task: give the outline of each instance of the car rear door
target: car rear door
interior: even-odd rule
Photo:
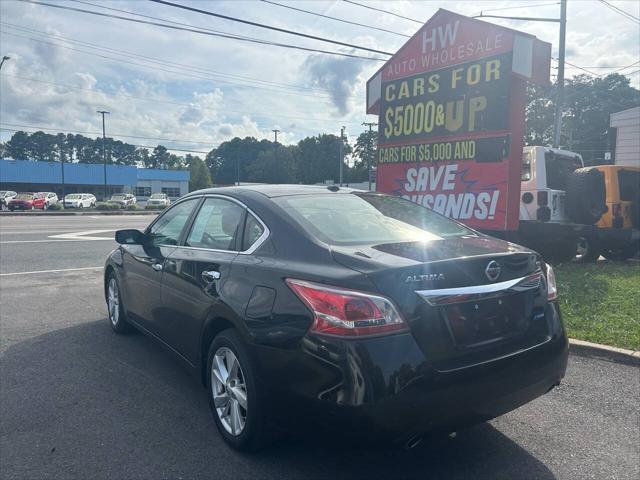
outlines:
[[[135,322],[152,333],[157,335],[157,331],[154,327],[153,317],[159,310],[161,299],[161,281],[166,259],[179,243],[194,210],[201,197],[192,197],[179,203],[159,217],[146,230],[147,243],[140,245],[122,245],[124,267],[122,274],[123,289],[122,287],[123,302],[127,312]]]
[[[238,254],[240,240],[245,213],[245,207],[230,197],[220,196],[207,196],[203,201],[182,244],[173,250],[166,262],[162,284],[162,304],[161,313],[157,317],[157,329],[161,338],[193,365],[197,365],[202,329],[205,320],[214,312],[227,318],[228,307],[221,299],[231,268],[231,264]]]

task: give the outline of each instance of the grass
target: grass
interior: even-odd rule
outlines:
[[[561,309],[569,337],[633,350],[640,350],[640,264],[636,261],[620,262],[600,261],[594,264],[564,264],[554,267],[557,279]]]

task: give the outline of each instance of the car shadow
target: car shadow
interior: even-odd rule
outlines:
[[[0,451],[0,478],[11,478],[288,478],[492,478],[555,478],[552,472],[534,456],[488,423],[459,433],[455,439],[428,439],[412,450],[365,446],[343,439],[338,432],[334,435],[314,435],[284,440],[257,454],[247,455],[232,450],[223,443],[215,428],[203,389],[169,354],[141,334],[114,335],[105,319],[44,334],[8,348],[0,358]]]

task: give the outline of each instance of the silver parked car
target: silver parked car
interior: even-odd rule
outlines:
[[[168,207],[171,203],[171,201],[167,194],[163,193],[154,193],[148,199],[146,204],[149,206]]]
[[[136,205],[137,201],[136,197],[132,194],[127,194],[121,193],[123,194],[114,194],[107,203],[114,204],[118,204],[121,208],[125,208],[131,205]]]

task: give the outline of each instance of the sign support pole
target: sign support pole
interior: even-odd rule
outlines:
[[[561,141],[562,115],[562,110],[564,99],[564,81],[565,59],[566,27],[567,17],[566,19],[567,0],[561,0],[560,32],[559,43],[558,76],[557,74],[557,94],[555,110],[553,148],[559,148]]]

